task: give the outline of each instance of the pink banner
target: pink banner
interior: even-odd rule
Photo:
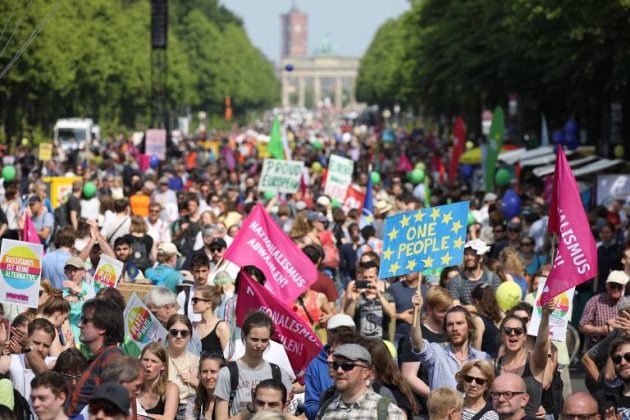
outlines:
[[[241,267],[248,265],[253,265],[260,269],[265,275],[266,281],[265,287],[281,302],[291,305],[300,294],[316,281],[318,274],[316,266],[310,260],[291,240],[267,213],[262,205],[258,203],[243,224],[242,228],[224,254],[224,258]]]
[[[275,334],[271,337],[275,341],[280,342],[283,346],[299,383],[304,385],[304,375],[309,362],[318,355],[322,348],[322,344],[317,336],[313,331],[295,312],[278,302],[272,294],[254,280],[246,272],[240,271],[240,282],[236,307],[236,323],[240,328],[248,313],[258,310],[265,312],[273,319]]]
[[[25,218],[23,230],[23,241],[37,244],[41,244],[41,241],[37,233],[37,231],[29,215],[25,213]]]
[[[558,240],[558,248],[555,255],[552,268],[545,285],[541,299],[543,304],[565,291],[596,276],[597,270],[597,255],[596,244],[592,234],[587,216],[582,205],[578,186],[569,166],[562,148],[558,147],[555,171],[553,191],[549,213],[548,232],[557,234]]]

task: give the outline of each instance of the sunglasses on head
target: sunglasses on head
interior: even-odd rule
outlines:
[[[630,352],[628,352],[622,355],[620,354],[616,354],[611,357],[612,360],[614,364],[620,364],[623,357],[623,359],[627,362],[625,363],[630,363]]]
[[[66,373],[62,373],[63,377],[67,380],[77,380],[83,375],[81,374],[73,375]]]
[[[345,372],[351,371],[352,370],[356,367],[366,367],[361,365],[360,365],[350,362],[345,362],[333,361],[331,364],[332,368],[336,371],[340,368]]]
[[[469,375],[464,375],[464,379],[467,383],[471,383],[474,381],[479,385],[483,386],[484,385],[487,383],[487,379],[474,377]]]
[[[190,335],[190,331],[188,330],[182,330],[174,329],[170,329],[169,332],[172,337],[177,337],[178,335],[182,337],[182,338],[186,338]]]
[[[521,327],[516,327],[512,328],[508,327],[504,327],[503,329],[503,333],[507,335],[511,335],[513,333],[517,336],[519,336],[523,334],[524,333],[524,329]]]

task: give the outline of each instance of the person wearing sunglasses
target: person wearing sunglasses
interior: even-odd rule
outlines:
[[[176,314],[170,317],[166,325],[168,333],[167,343],[168,353],[168,379],[179,387],[179,405],[177,413],[177,419],[183,418],[184,413],[189,400],[195,398],[196,391],[195,390],[199,383],[197,373],[199,362],[199,357],[186,350],[187,345],[191,339],[192,331],[192,325],[190,320],[184,315]]]
[[[201,315],[201,320],[195,324],[196,331],[200,338],[202,347],[202,351],[212,353],[221,354],[227,346],[230,338],[230,332],[227,323],[215,315],[215,310],[221,302],[222,296],[222,286],[218,285],[212,286],[205,285],[200,287],[194,291],[194,297],[191,299],[194,313]]]
[[[537,417],[526,413],[526,407],[528,404],[530,397],[528,393],[525,381],[518,375],[511,373],[505,373],[496,377],[489,393],[494,411],[497,413],[500,420],[533,420]]]
[[[456,374],[457,384],[457,390],[464,393],[464,405],[462,417],[465,420],[469,420],[473,418],[480,420],[498,420],[498,415],[493,410],[490,401],[489,392],[493,385],[495,375],[493,366],[490,362],[481,360],[476,360],[463,365],[460,371]]]
[[[625,335],[613,340],[610,344],[609,356],[613,366],[615,374],[620,383],[618,386],[611,386],[607,385],[602,387],[595,393],[595,397],[598,401],[601,417],[610,418],[606,415],[610,412],[615,415],[624,415],[617,418],[626,418],[630,411],[630,337]]]
[[[544,378],[548,360],[548,354],[550,342],[549,337],[549,318],[556,306],[556,302],[552,300],[543,305],[540,323],[534,345],[531,354],[526,345],[527,335],[527,325],[523,318],[513,315],[506,316],[501,323],[500,330],[505,354],[496,360],[496,373],[501,374],[515,374],[522,377],[527,387],[528,399],[525,410],[529,416],[535,417],[541,408]]]
[[[333,378],[338,395],[332,397],[323,402],[316,418],[321,420],[343,418],[351,420],[366,419],[377,419],[379,411],[385,410],[389,419],[401,420],[405,418],[403,411],[388,399],[384,399],[372,389],[371,385],[374,378],[371,355],[365,347],[352,343],[337,346],[333,352],[331,366],[333,373]]]

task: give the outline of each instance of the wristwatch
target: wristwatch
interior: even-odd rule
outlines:
[[[28,347],[22,349],[22,353],[27,353],[32,351],[32,346],[29,345]]]

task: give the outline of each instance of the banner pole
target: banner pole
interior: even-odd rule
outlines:
[[[412,328],[417,328],[419,322],[420,316],[420,312],[421,308],[420,305],[414,305],[414,310],[412,324]],[[421,294],[421,286],[422,282],[421,278],[419,278],[417,288],[417,292]]]

